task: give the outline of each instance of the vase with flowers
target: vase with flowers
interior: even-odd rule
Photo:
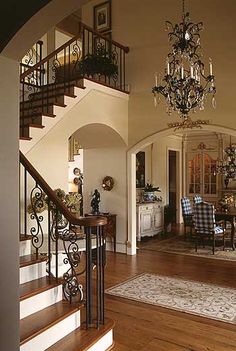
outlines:
[[[159,196],[158,198],[155,194],[155,192],[161,192],[160,188],[156,186],[152,186],[154,185],[150,183],[147,183],[144,188],[143,199],[143,200],[148,202],[157,201],[162,201],[162,198]]]
[[[220,206],[222,211],[224,212],[228,212],[232,206],[233,206],[235,202],[234,197],[232,194],[225,194],[219,201]]]

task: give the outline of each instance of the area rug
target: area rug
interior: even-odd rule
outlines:
[[[198,245],[198,252],[195,251],[195,245],[194,241],[189,239],[185,241],[183,236],[175,236],[165,239],[166,238],[159,239],[161,238],[150,238],[147,240],[143,240],[139,245],[140,249],[163,252],[179,254],[218,259],[236,261],[236,249],[234,252],[230,246],[230,242],[228,241],[224,252],[222,246],[216,247],[215,254],[212,254],[212,246],[206,244],[204,249],[202,245]]]
[[[137,301],[180,311],[219,320],[230,323],[236,323],[236,290],[234,289],[221,287],[209,284],[158,275],[154,274],[145,273],[129,280],[110,288],[105,291],[108,294]]]

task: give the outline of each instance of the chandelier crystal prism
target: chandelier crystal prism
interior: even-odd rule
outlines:
[[[216,105],[215,96],[216,91],[215,84],[215,78],[213,74],[213,67],[211,59],[209,59],[209,74],[205,75],[205,68],[204,64],[201,60],[200,43],[200,32],[203,28],[203,22],[195,24],[190,21],[189,13],[185,11],[185,2],[183,1],[183,8],[182,23],[173,25],[170,21],[166,21],[166,29],[170,31],[168,35],[172,50],[167,56],[165,72],[163,78],[159,77],[159,81],[156,73],[155,78],[155,86],[151,89],[154,96],[154,103],[156,107],[159,102],[161,94],[166,99],[167,105],[167,113],[170,115],[173,111],[177,111],[181,117],[185,119],[189,118],[189,111],[194,112],[204,109],[204,100],[207,94],[212,94],[212,104],[215,109]]]

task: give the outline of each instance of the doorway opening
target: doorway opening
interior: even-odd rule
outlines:
[[[170,224],[175,223],[176,223],[177,209],[177,151],[173,150],[168,150],[168,190],[169,204],[170,220]]]

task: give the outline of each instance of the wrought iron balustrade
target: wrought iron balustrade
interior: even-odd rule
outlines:
[[[127,92],[127,88],[125,70],[125,59],[129,49],[114,41],[102,35],[86,25],[81,23],[78,35],[73,38],[28,69],[22,66],[22,71],[20,77],[21,101],[20,105],[21,125],[21,135],[25,137],[26,126],[30,124],[39,124],[42,115],[52,115],[53,111],[52,104],[64,104],[64,95],[74,96],[74,86],[79,86],[83,85],[82,78],[86,78],[125,92]]]
[[[104,323],[104,276],[105,254],[105,240],[103,232],[103,226],[107,224],[107,219],[101,216],[81,217],[77,217],[68,209],[21,152],[20,153],[20,222],[21,236],[31,237],[32,249],[36,256],[45,255],[48,257],[47,266],[47,273],[49,278],[54,277],[62,282],[64,298],[70,302],[75,301],[79,303],[85,303],[86,309],[86,323],[87,327],[99,327],[99,325]]]

